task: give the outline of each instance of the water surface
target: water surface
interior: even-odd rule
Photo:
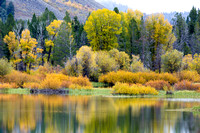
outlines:
[[[200,101],[197,99],[194,100],[190,99],[176,99],[142,98],[123,98],[84,96],[53,96],[39,95],[35,96],[31,95],[18,95],[0,94],[0,133],[50,133],[152,133],[166,133],[170,132],[183,133],[190,133],[188,132],[196,133],[200,132],[200,114],[195,114],[191,112],[184,111],[183,109],[200,105]]]

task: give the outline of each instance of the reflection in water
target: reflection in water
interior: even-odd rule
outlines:
[[[25,133],[34,132],[41,133],[45,132],[54,133],[62,132],[69,133],[95,133],[130,133],[137,132],[146,133],[153,132],[155,133],[178,132],[182,133],[187,132],[200,132],[200,115],[194,115],[189,112],[184,112],[173,110],[178,109],[190,108],[199,105],[199,101],[194,102],[190,101],[189,102],[148,98],[107,98],[103,97],[81,96],[51,96],[39,95],[35,96],[27,95],[9,95],[0,94],[0,132],[20,132]]]

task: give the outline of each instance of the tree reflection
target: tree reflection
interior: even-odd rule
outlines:
[[[36,96],[28,95],[9,95],[0,94],[0,132],[20,132],[24,133],[31,132],[51,132],[55,133],[62,132],[75,133],[80,132],[91,133],[89,132],[104,133],[108,133],[113,132],[117,133],[130,132],[139,132],[143,133],[148,132],[157,132],[161,133],[168,132],[181,132],[185,131],[190,132],[200,132],[199,125],[200,119],[199,115],[193,115],[192,113],[188,112],[175,111],[175,109],[189,108],[200,104],[197,102],[181,102],[169,101],[151,98],[107,98],[103,97],[81,96],[57,96],[35,95]]]

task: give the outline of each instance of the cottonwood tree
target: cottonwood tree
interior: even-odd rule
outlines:
[[[19,47],[19,41],[18,41],[14,32],[9,32],[9,34],[4,37],[4,41],[7,45],[11,56],[10,59],[10,61],[14,64],[16,69],[17,69],[17,63],[19,63],[18,56],[18,52],[17,54]]]
[[[163,15],[161,14],[155,14],[157,15],[152,15],[147,18],[146,21],[146,28],[147,32],[148,40],[150,46],[151,58],[151,68],[153,71],[158,70],[161,72],[161,56],[163,51],[166,51],[172,49],[172,45],[176,39],[173,33],[172,32],[172,25],[166,20],[165,20]]]
[[[7,43],[9,50],[12,56],[12,60],[16,67],[16,69],[18,65],[19,67],[18,69],[22,71],[27,71],[29,67],[29,71],[33,66],[33,64],[37,64],[37,59],[39,58],[37,54],[42,52],[42,49],[37,48],[37,43],[36,39],[32,38],[31,39],[30,32],[28,29],[24,29],[26,30],[22,31],[21,37],[19,41],[18,40],[14,32],[9,32],[9,34],[4,37],[4,42]]]
[[[111,11],[107,9],[100,9],[96,11],[93,11],[86,22],[84,28],[87,33],[87,36],[90,41],[91,47],[92,45],[93,50],[110,50],[110,49],[118,47],[117,38],[117,36],[115,36],[120,34],[122,30],[120,20],[121,22],[121,15],[118,14],[113,11]]]

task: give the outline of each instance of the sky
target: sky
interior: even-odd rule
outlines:
[[[125,5],[126,5],[130,8],[134,10],[137,9],[145,13],[149,14],[153,13],[170,12],[175,11],[179,12],[190,11],[194,5],[197,9],[200,8],[200,0],[109,0],[112,1]],[[98,1],[109,1],[107,0],[95,0]]]

